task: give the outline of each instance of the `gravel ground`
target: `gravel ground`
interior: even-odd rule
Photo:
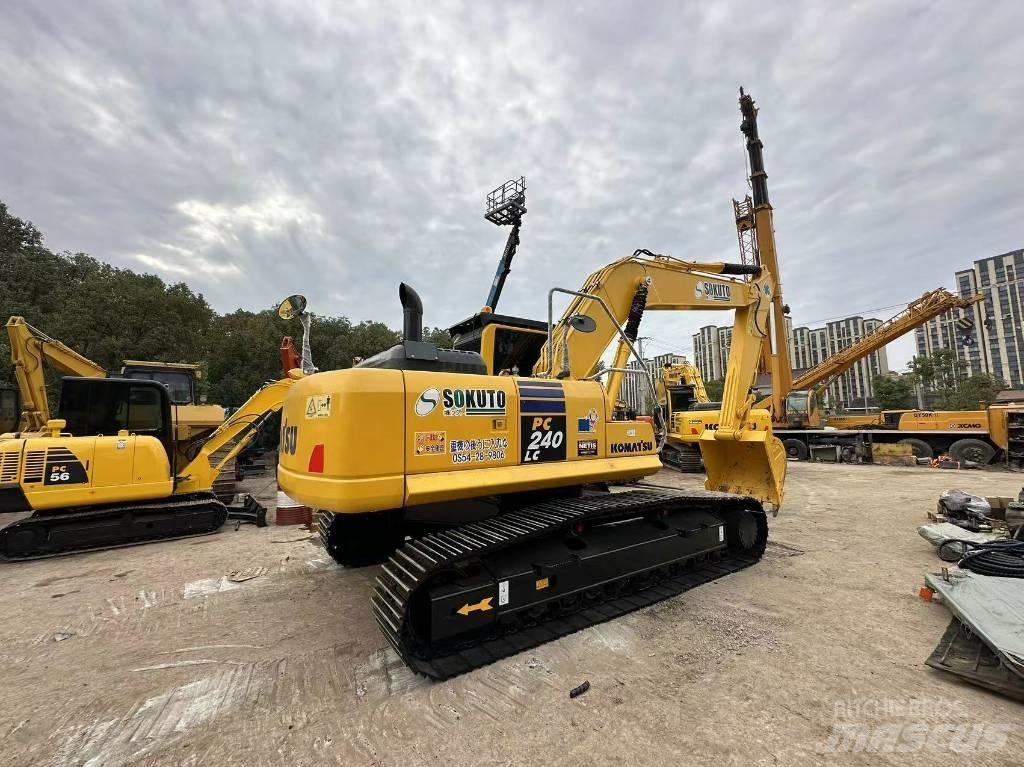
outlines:
[[[916,598],[923,575],[941,564],[915,530],[943,488],[959,487],[988,495],[1017,495],[1024,477],[1002,472],[790,464],[786,504],[772,524],[768,553],[758,566],[610,623],[600,625],[447,682],[433,684],[408,672],[372,623],[367,602],[375,569],[345,570],[333,565],[303,527],[229,527],[214,536],[3,566],[5,588],[0,594],[2,679],[0,763],[15,765],[246,765],[737,764],[926,764],[970,760],[976,765],[1019,765],[1024,737],[1015,731],[1002,743],[991,735],[1003,725],[1022,721],[1020,704],[955,681],[923,665],[950,620],[945,608]],[[920,723],[931,736],[917,752],[905,735],[893,753],[828,753],[838,727],[861,727],[884,751],[886,735]],[[989,727],[969,758],[957,752],[946,725],[965,723]],[[268,572],[241,584],[226,580],[228,572],[262,566]],[[694,487],[699,479],[664,471],[653,482]],[[250,489],[273,501],[272,478],[248,480]],[[570,701],[567,692],[586,679],[590,692]]]

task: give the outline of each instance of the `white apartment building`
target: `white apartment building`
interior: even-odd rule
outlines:
[[[955,273],[956,293],[965,297],[981,292],[985,300],[966,309],[956,309],[931,320],[915,331],[917,355],[926,355],[941,349],[953,350],[965,366],[965,375],[992,374],[1008,386],[1016,388],[1024,387],[1024,259],[1024,248],[975,261],[973,267]]]

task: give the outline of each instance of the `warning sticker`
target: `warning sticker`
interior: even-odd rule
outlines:
[[[445,454],[447,450],[446,432],[442,431],[429,431],[425,432],[415,432],[415,455],[438,455]]]
[[[509,601],[509,580],[504,580],[499,582],[498,601],[499,606],[507,605]]]
[[[305,417],[307,419],[326,418],[330,416],[331,410],[331,394],[325,394],[323,395],[314,395],[307,398]]]

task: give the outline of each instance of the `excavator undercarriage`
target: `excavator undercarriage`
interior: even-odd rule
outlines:
[[[35,513],[0,530],[0,559],[7,560],[37,559],[74,553],[127,546],[178,538],[215,533],[227,520],[228,508],[212,493],[193,493],[160,500],[61,509],[58,513]]]
[[[753,498],[708,492],[685,493],[648,488],[619,492],[585,491],[571,499],[560,497],[523,506],[490,519],[439,529],[407,541],[383,563],[372,598],[374,617],[389,642],[410,667],[434,679],[444,679],[664,599],[753,564],[762,556],[767,540],[767,520],[760,503]],[[320,517],[320,534],[328,551],[337,552],[337,515],[326,513]]]

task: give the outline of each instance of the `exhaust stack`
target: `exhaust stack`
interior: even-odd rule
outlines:
[[[399,295],[403,308],[403,341],[422,342],[422,319],[423,309],[422,302],[417,292],[404,282],[400,284]]]

